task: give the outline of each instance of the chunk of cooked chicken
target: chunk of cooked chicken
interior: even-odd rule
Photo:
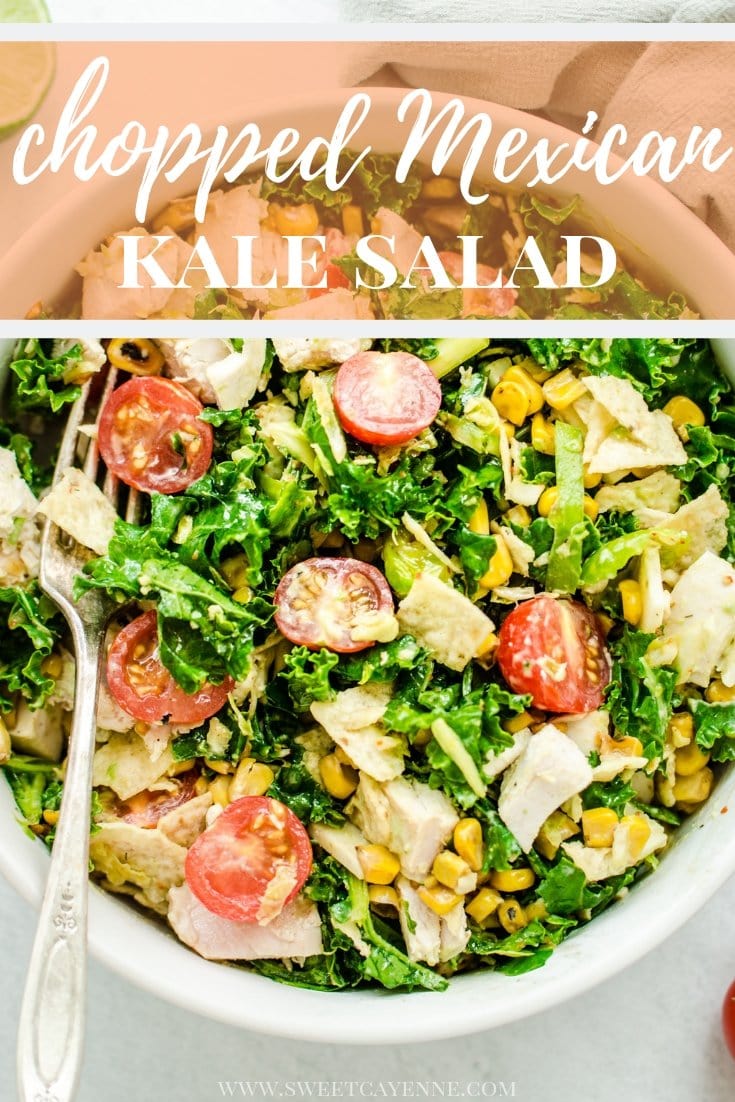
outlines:
[[[368,840],[354,823],[346,822],[343,826],[335,827],[322,823],[312,823],[309,828],[309,833],[312,840],[348,870],[351,874],[360,879],[366,878],[358,854],[358,848],[367,844]]]
[[[541,730],[532,735],[525,750],[504,775],[498,805],[500,817],[516,839],[524,852],[529,852],[544,821],[567,800],[580,792],[592,782],[592,770],[585,755],[579,749],[574,741],[552,724],[546,724]]]
[[[82,319],[145,319],[163,312],[175,292],[170,288],[153,286],[153,278],[142,269],[139,274],[140,288],[123,289],[123,237],[136,236],[145,239],[138,247],[138,257],[146,257],[155,250],[155,260],[174,285],[181,278],[192,251],[191,247],[165,226],[160,233],[170,239],[161,244],[142,227],[136,227],[125,233],[116,234],[111,240],[90,253],[76,268],[83,279],[82,302]]]
[[[421,782],[398,778],[381,786],[362,773],[358,788],[347,808],[348,815],[359,827],[370,842],[385,845],[399,858],[403,874],[412,881],[422,881],[429,875],[434,859],[449,839],[458,820],[458,816],[453,806],[444,794]]]
[[[236,922],[219,917],[211,912],[195,897],[186,884],[172,888],[169,894],[168,920],[181,941],[208,960],[251,960],[277,958],[285,959],[304,958],[323,953],[321,921],[315,904],[299,896],[265,927],[256,923]]]
[[[354,355],[370,349],[373,343],[371,338],[336,339],[332,338],[273,338],[273,346],[285,372],[293,372],[307,370],[318,370],[325,367],[341,364]]]

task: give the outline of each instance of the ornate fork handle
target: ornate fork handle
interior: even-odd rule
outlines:
[[[91,784],[99,666],[103,625],[97,621],[83,625],[76,610],[68,618],[75,646],[76,667],[75,704],[66,777],[52,858],[24,992],[18,1036],[18,1083],[21,1102],[72,1102],[81,1066],[85,1018],[87,911]]]

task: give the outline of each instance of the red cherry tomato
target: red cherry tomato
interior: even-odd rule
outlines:
[[[307,298],[314,299],[326,294],[331,290],[339,288],[350,288],[351,284],[348,278],[342,270],[335,264],[328,262],[325,267],[326,277],[326,287],[310,287],[307,293]]]
[[[292,642],[314,649],[325,647],[335,652],[348,653],[359,651],[371,645],[376,639],[366,639],[358,629],[365,616],[377,612],[393,612],[393,600],[389,586],[382,574],[374,567],[356,559],[336,558],[313,558],[300,562],[284,575],[275,593],[274,602],[276,606],[275,621],[282,634]]]
[[[150,611],[138,617],[120,631],[109,650],[106,673],[110,691],[117,702],[128,714],[141,721],[155,723],[167,719],[174,723],[197,725],[220,710],[234,686],[234,681],[228,676],[219,686],[207,683],[195,694],[189,694],[176,684],[173,677],[160,660],[158,646],[157,617],[155,611]]]
[[[265,922],[276,917],[297,894],[308,877],[312,863],[312,848],[306,829],[289,808],[273,798],[245,796],[229,805],[208,829],[198,837],[188,852],[185,865],[186,881],[192,892],[208,910],[220,917],[239,922]]]
[[[403,352],[383,353],[371,351],[353,355],[341,365],[336,376],[333,395],[336,412],[344,429],[362,442],[379,445],[399,445],[412,439],[434,421],[441,404],[442,395],[440,383],[427,365],[416,356]]]
[[[735,1059],[735,980],[728,989],[723,1003],[722,1014],[722,1023],[725,1042],[733,1058]]]
[[[596,710],[602,704],[604,691],[611,677],[611,662],[597,618],[581,603],[543,595],[518,605],[507,617],[500,630],[496,658],[504,678],[516,693],[531,694],[534,707],[558,713],[582,713]]]
[[[157,377],[135,377],[114,390],[102,411],[99,428],[99,449],[108,469],[126,484],[144,492],[175,493],[186,488],[205,474],[210,464],[213,446],[212,426],[198,419],[204,408],[191,393],[178,383]]]
[[[199,775],[196,770],[191,770],[171,780],[176,784],[175,791],[157,792],[145,790],[125,801],[115,801],[115,812],[117,817],[126,822],[145,828],[153,828],[163,816],[188,802],[194,797],[196,783]]]
[[[487,286],[497,278],[497,270],[488,265],[477,264],[477,282],[484,285],[478,288],[463,288],[462,297],[462,316],[473,316],[501,317],[507,315],[515,305],[518,291],[506,286],[496,288]],[[441,251],[439,257],[448,275],[459,284],[463,281],[463,257],[459,252]]]

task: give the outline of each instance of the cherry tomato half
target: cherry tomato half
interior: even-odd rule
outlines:
[[[596,710],[602,704],[604,691],[611,677],[611,661],[605,645],[604,636],[595,615],[580,603],[542,595],[517,606],[507,617],[500,630],[496,658],[503,676],[516,693],[531,694],[533,705],[541,709],[559,713],[582,713]]]
[[[477,264],[477,282],[484,285],[478,288],[463,288],[462,297],[462,316],[504,317],[512,310],[516,302],[518,293],[515,289],[505,286],[497,288],[488,286],[497,278],[497,270],[488,265]],[[448,275],[459,284],[463,281],[463,257],[459,252],[444,251],[439,253],[439,257]]]
[[[383,575],[374,567],[355,558],[310,558],[297,564],[284,575],[275,593],[274,601],[276,608],[275,621],[282,634],[292,642],[314,649],[325,647],[335,652],[348,653],[359,651],[371,645],[376,639],[365,639],[359,629],[360,621],[377,612],[393,613],[393,601],[390,589]]]
[[[204,475],[210,464],[213,446],[212,426],[198,419],[204,408],[191,393],[178,383],[157,377],[135,377],[114,390],[102,411],[99,428],[99,449],[108,469],[126,484],[144,492],[175,493],[184,489]]]
[[[175,786],[172,791],[158,791],[144,790],[125,801],[116,800],[114,809],[117,817],[124,821],[147,829],[155,827],[160,819],[168,813],[182,806],[194,797],[199,773],[193,769],[171,780]]]
[[[439,410],[442,397],[441,386],[429,367],[416,356],[403,352],[384,353],[369,351],[353,355],[341,365],[336,376],[333,395],[336,412],[344,429],[356,438],[366,443],[378,445],[399,445],[412,439],[431,424]]]
[[[314,299],[329,293],[330,290],[341,288],[347,288],[351,287],[350,281],[343,271],[335,264],[328,262],[325,267],[326,279],[326,287],[312,287],[307,290],[307,299]]]
[[[735,981],[732,982],[725,996],[722,1009],[722,1023],[725,1042],[733,1058],[735,1059]]]
[[[220,710],[235,685],[230,676],[218,685],[207,683],[195,694],[188,694],[176,683],[172,675],[164,666],[159,658],[157,620],[156,611],[149,611],[139,616],[119,632],[109,650],[106,674],[111,693],[123,710],[136,719],[149,723],[155,723],[167,719],[174,723],[197,725]]]
[[[186,881],[192,892],[209,911],[232,921],[265,923],[279,914],[298,893],[308,877],[312,863],[312,847],[304,826],[288,807],[273,798],[244,796],[231,804],[221,813],[212,826],[199,836],[188,852],[185,865]]]

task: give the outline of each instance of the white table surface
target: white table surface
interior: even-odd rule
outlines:
[[[720,1007],[725,988],[735,973],[735,878],[696,917],[658,949],[614,979],[557,1008],[490,1033],[428,1045],[369,1048],[307,1044],[262,1037],[200,1019],[137,990],[93,961],[90,974],[88,1043],[79,1102],[214,1102],[224,1096],[218,1083],[229,1080],[252,1084],[233,1097],[268,1098],[270,1088],[259,1083],[358,1082],[354,1098],[402,1098],[413,1082],[497,1083],[495,1098],[510,1097],[525,1102],[730,1102],[735,1098],[735,1062],[727,1054],[720,1036]],[[0,1100],[12,1102],[14,1095],[14,1039],[25,965],[30,949],[34,915],[0,880],[0,977]],[[500,1082],[515,1093],[501,1095]],[[308,1084],[295,1097],[308,1097]]]

